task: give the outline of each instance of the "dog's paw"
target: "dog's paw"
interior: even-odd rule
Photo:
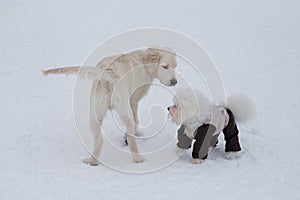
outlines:
[[[88,164],[92,166],[96,166],[99,165],[99,161],[93,157],[87,157],[89,158],[85,158],[82,162]]]
[[[136,163],[142,163],[146,160],[145,159],[143,156],[139,155],[133,155],[133,162]]]
[[[123,138],[122,142],[121,143],[122,146],[128,146],[127,136],[125,135]]]
[[[135,131],[135,136],[140,137],[144,136],[144,133],[142,131],[138,130]]]
[[[122,146],[128,146],[127,134],[125,132],[125,135],[122,142],[121,141]],[[135,136],[140,137],[144,136],[143,132],[142,132],[138,130],[135,131]]]
[[[239,158],[239,153],[237,152],[226,152],[224,156],[226,159],[230,160]]]
[[[193,159],[189,161],[191,162],[189,163],[194,164],[200,164],[205,160],[201,159]]]
[[[187,149],[183,149],[176,146],[175,151],[175,152],[177,156],[181,156],[186,150]]]
[[[209,152],[213,151],[215,147],[210,146],[208,150],[208,152]]]
[[[226,159],[230,160],[239,158],[240,154],[237,152],[226,152],[224,156]]]

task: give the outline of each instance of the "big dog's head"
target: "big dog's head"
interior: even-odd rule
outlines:
[[[145,54],[143,58],[143,62],[148,73],[153,77],[159,79],[161,83],[167,86],[173,86],[177,84],[177,80],[175,72],[175,69],[177,65],[176,59],[176,55],[174,51],[172,49],[163,47],[165,48],[150,48],[145,51]]]

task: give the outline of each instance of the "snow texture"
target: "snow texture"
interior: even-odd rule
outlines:
[[[263,0],[243,1],[234,0],[224,1],[158,1],[154,0],[150,1],[70,1],[19,1],[13,0],[0,2],[0,112],[0,181],[0,199],[7,200],[32,199],[131,199],[186,199],[252,199],[300,199],[300,161],[299,157],[300,129],[299,91],[300,63],[300,3],[296,1]],[[152,26],[173,29],[183,33],[196,40],[205,48],[217,65],[223,79],[228,96],[238,94],[246,94],[252,99],[257,113],[255,119],[240,127],[240,140],[243,150],[238,157],[230,160],[225,158],[224,143],[221,136],[219,146],[212,151],[207,160],[199,165],[190,164],[190,152],[185,153],[181,158],[167,167],[152,173],[136,174],[123,173],[102,165],[92,167],[80,162],[88,154],[80,142],[74,126],[72,110],[72,95],[75,76],[42,76],[40,70],[51,67],[80,65],[95,46],[110,36],[129,29]],[[142,100],[140,111],[141,123],[148,123],[150,115],[142,115],[143,111],[147,111],[149,103],[165,95],[163,105],[170,105],[173,98],[158,87],[152,87],[147,97]],[[195,78],[193,73],[184,62],[179,61],[178,71],[195,82],[194,87],[200,89],[204,84]],[[108,115],[103,125],[104,132],[114,132],[114,139],[119,143],[122,139],[122,135],[111,130],[110,126],[112,122]],[[168,121],[165,127],[166,135],[175,135],[178,127]],[[140,140],[139,145],[146,149],[154,147]],[[130,161],[127,157],[117,162],[126,163]]]

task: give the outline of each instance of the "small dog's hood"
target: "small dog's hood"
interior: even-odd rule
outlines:
[[[180,108],[181,114],[181,124],[185,125],[189,124],[190,125],[196,123],[195,126],[196,126],[200,123],[201,123],[210,116],[211,103],[207,97],[198,90],[185,89],[181,89],[176,92],[176,96],[173,99],[174,104],[178,106]]]

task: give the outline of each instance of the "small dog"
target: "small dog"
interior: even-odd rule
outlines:
[[[149,48],[144,51],[139,50],[120,55],[103,58],[95,67],[65,67],[61,68],[44,70],[43,75],[54,74],[74,74],[87,76],[93,80],[90,99],[90,128],[94,138],[93,152],[91,156],[82,161],[93,166],[98,165],[98,159],[101,153],[102,145],[103,141],[101,128],[104,117],[107,111],[114,109],[117,111],[126,127],[126,135],[134,163],[140,163],[145,160],[139,153],[134,135],[141,136],[142,134],[137,128],[139,123],[137,114],[138,106],[138,102],[146,95],[149,90],[150,86],[154,79],[158,79],[161,83],[167,86],[173,86],[177,84],[175,69],[177,65],[176,56],[175,52],[169,48]]]
[[[246,97],[241,95],[228,98],[226,104],[218,105],[212,105],[208,99],[198,90],[192,91],[189,89],[179,89],[173,99],[174,105],[167,108],[171,117],[173,122],[181,126],[177,132],[178,134],[177,153],[180,154],[191,147],[192,141],[194,140],[191,163],[198,164],[207,158],[209,151],[217,145],[220,132],[223,132],[225,137],[225,152],[229,152],[229,154],[235,154],[231,152],[237,152],[241,150],[238,136],[239,132],[236,121],[244,122],[251,118],[254,113],[250,100]]]

